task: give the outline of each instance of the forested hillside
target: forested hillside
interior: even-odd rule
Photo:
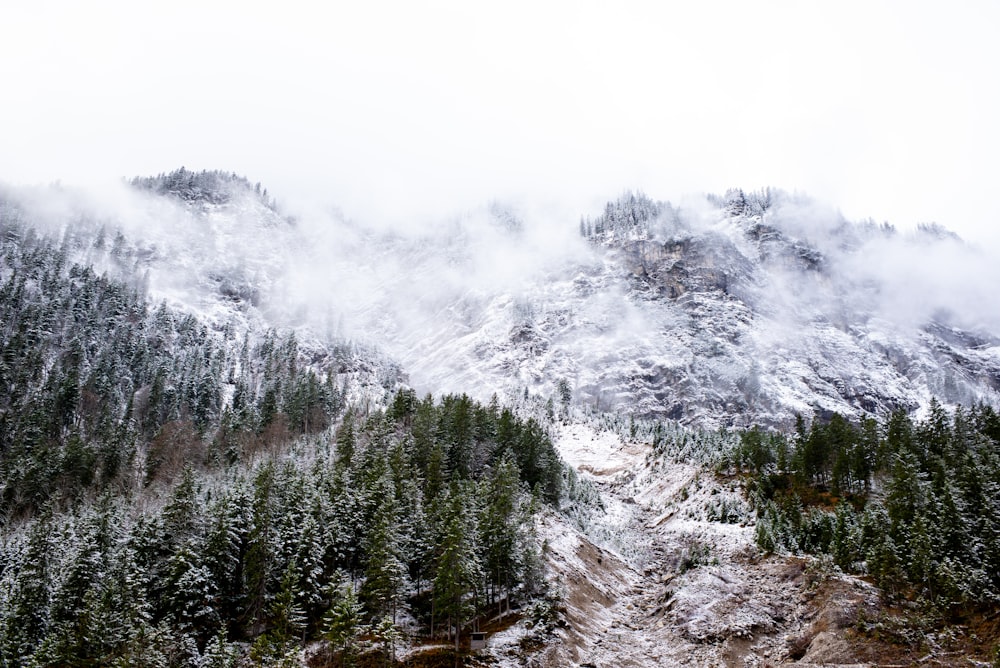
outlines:
[[[893,655],[871,616],[916,610],[907,657],[924,640],[968,658],[988,655],[1000,598],[1000,419],[996,412],[1000,347],[980,294],[949,276],[928,293],[870,268],[886,257],[904,269],[930,253],[981,268],[983,260],[960,241],[927,227],[910,238],[885,226],[819,219],[807,200],[778,191],[730,191],[687,210],[631,192],[557,234],[499,205],[449,224],[393,232],[333,216],[310,221],[287,216],[264,189],[233,173],[180,170],[123,183],[111,203],[61,189],[0,189],[0,666],[363,666],[465,661],[497,665],[706,665],[743,658],[748,665],[812,653],[813,663],[861,662],[867,647],[829,648],[821,632]],[[489,629],[491,645],[477,655],[465,654],[470,631]],[[814,602],[816,572],[829,580]]]
[[[245,453],[326,428],[343,408],[345,388],[337,374],[352,364],[348,352],[321,369],[303,364],[293,333],[212,331],[192,315],[148,304],[140,281],[114,280],[72,260],[84,243],[104,247],[103,234],[88,240],[67,231],[61,240],[40,236],[8,207],[0,223],[0,469],[3,473],[0,504],[6,522],[34,512],[47,501],[73,501],[109,488],[132,490],[156,479],[172,480],[184,462],[200,465],[234,463]]]
[[[327,638],[334,657],[355,652],[360,635],[391,645],[398,623],[412,636],[445,636],[487,610],[538,594],[543,588],[538,550],[530,522],[534,505],[559,499],[561,468],[549,442],[536,423],[518,421],[509,411],[478,405],[461,396],[419,400],[406,391],[398,393],[389,410],[362,417],[349,412],[335,437],[310,438],[285,452],[260,454],[251,465],[227,467],[210,476],[187,465],[163,504],[139,503],[141,495],[122,497],[109,494],[60,514],[47,503],[32,521],[6,533],[0,557],[0,634],[4,665],[230,665],[249,645],[252,658],[266,666],[299,652],[305,639]]]
[[[881,422],[871,419],[855,426],[837,414],[827,421],[815,420],[808,430],[801,421],[793,438],[754,430],[744,433],[732,459],[722,465],[751,473],[749,490],[757,511],[757,542],[762,549],[828,555],[843,571],[871,576],[890,601],[900,597],[916,599],[948,612],[995,611],[1000,603],[1000,418],[992,407],[981,405],[948,413],[934,401],[926,419],[916,421],[899,411]]]
[[[461,395],[419,399],[387,369],[347,342],[304,349],[295,333],[204,322],[191,313],[149,303],[140,265],[119,231],[109,245],[103,226],[92,220],[70,223],[52,237],[38,231],[17,203],[2,202],[0,217],[0,665],[112,665],[179,666],[232,665],[240,656],[268,666],[300,651],[305,640],[326,638],[332,661],[351,656],[360,635],[390,644],[404,626],[410,636],[449,636],[488,609],[532,597],[543,590],[531,512],[560,497],[562,467],[542,427],[494,404],[482,406]],[[364,373],[381,379],[380,395],[354,385]],[[86,260],[96,256],[111,270],[98,275]],[[210,174],[201,181],[248,184]],[[137,185],[154,188],[177,174]]]

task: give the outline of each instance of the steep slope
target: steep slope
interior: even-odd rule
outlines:
[[[419,392],[468,392],[481,399],[527,393],[561,402],[567,397],[593,411],[620,410],[707,426],[765,423],[789,427],[795,414],[883,414],[894,409],[918,410],[935,397],[949,405],[1000,401],[1000,325],[990,288],[1000,277],[989,255],[932,226],[907,235],[870,222],[855,224],[803,198],[771,191],[747,194],[740,191],[676,206],[627,194],[577,227],[549,214],[522,213],[496,205],[439,224],[418,224],[407,230],[376,229],[332,215],[282,216],[259,189],[230,174],[180,171],[136,182],[137,188],[100,201],[69,193],[18,193],[20,205],[62,238],[75,260],[139,284],[150,296],[236,331],[273,326],[296,328],[301,342],[320,356],[331,341],[344,339],[383,350],[406,369]],[[397,374],[384,359],[376,365]]]
[[[152,198],[128,191],[115,208],[57,188],[0,192],[0,507],[3,523],[38,511],[46,502],[85,499],[107,488],[130,489],[161,481],[170,483],[185,464],[200,466],[253,457],[254,453],[299,435],[321,432],[333,423],[348,404],[382,403],[401,378],[399,367],[377,352],[272,324],[258,305],[290,253],[270,254],[264,251],[294,244],[294,228],[243,181],[229,177],[184,199],[170,193]],[[181,171],[164,178],[189,178]]]
[[[420,392],[468,392],[481,399],[527,393],[562,402],[567,392],[575,403],[594,411],[619,410],[706,426],[791,425],[795,414],[883,414],[895,409],[918,410],[935,397],[949,405],[1000,401],[1000,328],[989,287],[1000,278],[988,255],[931,226],[907,235],[870,222],[854,224],[804,198],[771,191],[749,194],[737,191],[678,207],[628,194],[577,227],[549,214],[521,213],[496,205],[438,224],[422,224],[407,230],[375,229],[334,216],[284,217],[253,185],[226,174],[179,171],[135,184],[157,196],[134,192],[112,203],[74,202],[63,206],[90,209],[74,227],[105,238],[99,243],[74,242],[96,270],[141,277],[153,298],[196,312],[201,318],[240,330],[271,325],[297,328],[302,343],[317,350],[338,337],[380,349],[399,362]],[[110,217],[121,232],[101,231]]]
[[[0,189],[3,223],[55,241],[65,261],[90,268],[96,274],[129,286],[154,306],[161,304],[194,317],[218,336],[231,342],[237,337],[261,338],[270,329],[295,332],[304,358],[319,368],[337,366],[340,373],[355,374],[353,386],[380,398],[399,380],[401,369],[381,352],[335,335],[329,311],[311,319],[317,326],[304,329],[301,300],[286,308],[289,266],[310,247],[309,235],[296,220],[279,212],[264,190],[235,175],[222,172],[190,172],[183,168],[167,174],[141,179],[106,192],[91,193],[53,187]]]
[[[569,387],[574,401],[595,411],[624,410],[642,416],[660,416],[706,426],[765,423],[789,427],[795,414],[883,414],[895,409],[917,410],[934,397],[949,404],[1000,400],[1000,326],[991,308],[990,279],[997,271],[986,255],[931,226],[908,236],[872,223],[854,224],[801,198],[769,192],[750,196],[737,191],[684,210],[631,195],[610,204],[599,218],[581,221],[582,238],[557,234],[541,220],[524,221],[497,207],[459,221],[445,230],[412,236],[369,234],[362,245],[377,249],[364,270],[378,277],[356,301],[341,308],[355,328],[378,341],[403,362],[417,387],[470,391],[486,397],[495,392],[529,392],[560,401],[559,387]]]
[[[692,230],[668,204],[648,224],[620,225],[607,212],[591,238],[614,255],[628,274],[630,296],[650,312],[680,318],[686,327],[663,327],[662,336],[683,339],[691,357],[653,373],[650,386],[669,390],[677,416],[697,421],[706,414],[741,425],[748,415],[758,422],[787,423],[789,413],[883,414],[897,408],[912,410],[924,405],[931,395],[957,404],[982,399],[995,404],[1000,380],[995,322],[970,319],[977,311],[963,308],[969,294],[990,298],[979,282],[948,281],[952,295],[923,294],[921,285],[902,285],[899,277],[889,274],[901,266],[910,274],[955,253],[980,270],[986,267],[982,257],[953,238],[923,232],[920,238],[903,238],[886,226],[853,225],[781,195],[763,192],[750,200],[735,190],[708,224]],[[923,304],[888,303],[895,299],[927,302]],[[618,205],[626,211],[637,206],[627,201]]]
[[[401,386],[398,368],[373,351],[272,327],[253,299],[224,289],[231,265],[228,251],[250,253],[245,263],[263,276],[279,265],[254,249],[274,248],[282,261],[292,257],[279,246],[296,238],[242,179],[187,178],[183,171],[159,178],[188,185],[135,203],[128,213],[159,215],[129,230],[121,219],[99,219],[57,190],[47,192],[52,218],[21,192],[0,198],[0,661],[4,665],[233,665],[242,654],[265,666],[301,655],[304,638],[322,636],[342,596],[352,623],[374,623],[396,640],[403,627],[419,639],[435,636],[445,615],[460,628],[473,614],[469,589],[488,582],[489,604],[531,598],[538,575],[536,542],[526,528],[538,502],[553,503],[560,497],[561,464],[541,426],[496,405],[478,405],[463,395],[421,400]],[[226,192],[187,187],[200,182],[226,188]],[[241,245],[240,234],[254,234],[254,242]]]

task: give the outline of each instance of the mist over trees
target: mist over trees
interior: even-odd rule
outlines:
[[[277,209],[276,201],[269,197],[267,189],[261,187],[260,183],[253,184],[246,177],[235,173],[216,170],[195,172],[182,167],[171,172],[148,177],[133,177],[127,181],[133,187],[160,195],[169,195],[187,202],[204,202],[216,205],[227,204],[236,192],[251,193],[262,203],[273,210]]]
[[[8,520],[36,512],[49,500],[60,504],[93,497],[105,489],[131,489],[155,480],[171,481],[184,463],[221,465],[297,435],[323,431],[344,407],[343,386],[334,368],[319,370],[300,364],[297,340],[292,333],[213,332],[191,315],[148,304],[140,281],[113,280],[69,259],[81,244],[107,244],[102,233],[91,239],[67,235],[60,241],[39,236],[7,215],[0,224],[0,316],[4,325],[0,337],[0,465],[3,476],[0,509]]]
[[[552,357],[565,367],[525,366],[535,386],[551,394],[535,415],[458,393],[421,397],[406,387],[399,366],[328,331],[323,342],[261,324],[262,295],[256,282],[276,266],[213,263],[213,253],[239,247],[243,224],[265,215],[264,232],[280,220],[266,190],[235,173],[180,170],[128,182],[133,188],[183,201],[157,234],[136,242],[111,223],[85,215],[40,227],[24,207],[0,197],[0,664],[202,666],[291,664],[310,641],[321,641],[330,665],[349,665],[365,651],[389,665],[401,636],[461,646],[462,633],[482,620],[547,596],[535,519],[543,507],[558,507],[582,528],[597,491],[564,470],[543,421],[572,420],[586,391],[595,399],[590,417],[628,441],[649,443],[652,456],[672,457],[741,476],[751,491],[759,545],[765,552],[822,554],[843,571],[872,577],[889,599],[914,598],[944,611],[996,610],[1000,569],[1000,417],[985,403],[949,412],[934,402],[923,421],[900,413],[854,421],[836,414],[797,423],[793,433],[700,431],[605,411],[613,405],[635,410],[635,385],[610,386],[607,375],[581,388],[584,361],[615,367],[677,417],[705,390],[712,411],[731,411],[773,428],[775,367],[748,347],[767,294],[746,289],[769,258],[798,281],[803,266],[822,287],[838,284],[837,258],[780,230],[781,192],[732,190],[717,198],[703,240],[696,219],[640,193],[627,193],[579,226],[596,258],[636,247],[629,285],[644,296],[604,324],[611,301],[596,299],[582,317],[596,319],[603,343],[599,357],[578,356],[594,339]],[[500,344],[491,369],[515,377],[519,352],[538,357],[570,339],[578,294],[601,296],[610,262],[572,276],[559,309],[524,298],[480,301],[509,304],[516,327],[497,317]],[[223,218],[235,244],[218,244],[209,228],[184,295],[209,291],[215,313],[150,301],[149,266],[169,254],[168,272],[191,260],[182,243],[165,252],[157,244],[178,220],[193,228]],[[490,262],[503,254],[466,255],[466,232],[447,240],[447,262],[439,264],[432,242],[399,245],[406,260],[431,257],[419,281],[369,311],[378,313],[440,287],[437,269],[461,260],[450,280],[463,292],[477,263],[488,267],[476,285],[491,285]],[[933,322],[920,331],[954,344],[952,365],[966,369],[988,340]],[[835,220],[826,250],[895,235],[887,226],[843,227]],[[972,395],[974,379],[945,372],[944,399],[957,403]],[[822,378],[836,393],[875,388],[877,377]],[[496,208],[497,239],[524,233],[521,219]],[[648,305],[686,308],[682,321],[671,310],[654,328],[644,321]],[[712,521],[749,521],[721,500],[712,509]],[[488,312],[466,299],[459,311],[464,327]],[[647,337],[637,349],[608,331]],[[953,241],[933,225],[918,232],[927,238]],[[880,361],[907,351],[873,346]],[[458,293],[441,290],[435,314]],[[796,293],[816,323],[809,293]],[[390,330],[404,337],[417,316]],[[365,274],[351,287],[375,290]],[[239,217],[215,209],[235,202]],[[868,401],[863,410],[874,414],[884,404]],[[435,362],[451,354],[441,340]],[[823,331],[851,330],[839,320]],[[452,371],[469,361],[455,353]],[[601,403],[606,392],[623,403]]]
[[[273,664],[298,651],[305,639],[328,638],[335,656],[350,658],[361,634],[374,634],[389,644],[405,618],[410,633],[452,638],[486,609],[511,606],[538,594],[543,586],[531,518],[541,505],[559,502],[563,467],[542,426],[494,403],[484,406],[463,395],[418,398],[410,389],[388,394],[385,410],[350,402],[356,367],[377,365],[342,343],[318,359],[289,331],[212,329],[190,314],[147,302],[143,280],[124,262],[113,279],[73,259],[110,249],[103,228],[66,229],[61,237],[39,236],[15,204],[0,206],[0,657],[2,665],[232,665],[246,650],[257,663]],[[218,175],[186,181],[183,170],[151,183],[209,183]],[[382,379],[387,390],[398,386],[390,368]]]
[[[607,235],[623,235],[627,236],[631,233],[643,233],[649,225],[671,207],[668,203],[654,201],[642,193],[627,192],[617,200],[607,203],[602,214],[594,218],[586,217],[581,218],[580,227],[581,237],[602,239]]]

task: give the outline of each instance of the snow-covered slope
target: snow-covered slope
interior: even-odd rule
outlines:
[[[719,477],[704,468],[704,458],[724,443],[704,443],[686,452],[663,453],[641,438],[633,439],[590,422],[563,425],[555,442],[562,456],[579,472],[578,491],[569,512],[544,514],[539,523],[548,575],[555,589],[563,623],[526,655],[524,637],[540,633],[527,619],[490,639],[490,651],[498,665],[621,666],[644,667],[705,666],[856,665],[860,651],[848,641],[850,627],[861,613],[872,614],[879,608],[877,591],[868,583],[806,559],[761,555],[754,546],[754,514],[745,501],[738,478]]]
[[[151,298],[191,310],[207,320],[236,328],[277,326],[295,328],[318,349],[345,338],[397,360],[419,392],[466,392],[482,400],[527,392],[559,404],[568,399],[587,409],[663,417],[708,427],[760,423],[789,426],[796,413],[882,414],[895,409],[918,410],[934,397],[945,403],[1000,402],[1000,308],[992,289],[1000,280],[1000,262],[932,225],[908,235],[871,222],[856,224],[803,198],[774,192],[729,194],[688,202],[681,208],[632,194],[610,203],[601,215],[575,222],[556,215],[492,206],[448,220],[396,229],[374,228],[329,214],[286,217],[243,180],[225,184],[226,196],[132,190],[99,200],[37,197],[36,206],[64,224],[74,206],[95,230],[109,221],[103,247],[81,249],[98,268],[145,274]]]
[[[134,286],[155,307],[162,302],[177,312],[193,315],[217,340],[233,347],[263,340],[269,331],[295,332],[301,362],[322,373],[334,373],[352,402],[380,402],[405,376],[399,365],[376,347],[337,336],[329,312],[305,314],[304,300],[287,300],[291,265],[311,248],[309,234],[294,219],[279,212],[277,207],[243,178],[219,172],[190,172],[182,169],[171,173],[98,192],[86,192],[58,187],[0,189],[0,217],[21,222],[39,234],[60,239],[66,261],[92,267],[95,272]],[[165,187],[180,179],[182,187]],[[190,183],[209,182],[200,189]]]
[[[1000,276],[989,256],[932,226],[908,235],[874,223],[853,224],[807,200],[777,193],[734,194],[681,209],[632,195],[610,204],[602,216],[576,224],[530,214],[523,219],[497,206],[418,233],[378,233],[342,223],[347,244],[331,249],[337,266],[329,269],[329,252],[295,268],[300,281],[328,287],[326,298],[352,333],[376,341],[404,364],[418,389],[464,391],[486,399],[493,393],[530,392],[560,402],[567,387],[575,403],[598,411],[617,410],[708,426],[766,423],[788,426],[796,413],[883,414],[894,409],[917,410],[934,397],[948,404],[1000,400],[1000,310],[991,287]]]

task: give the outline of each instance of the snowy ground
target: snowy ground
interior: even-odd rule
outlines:
[[[580,424],[563,427],[556,441],[563,457],[598,488],[603,505],[583,531],[555,512],[547,515],[539,522],[550,576],[562,592],[566,626],[557,630],[555,639],[527,657],[515,650],[528,631],[519,625],[491,640],[491,653],[498,666],[761,666],[789,664],[794,656],[807,664],[850,665],[838,656],[838,625],[823,617],[822,629],[815,624],[816,610],[810,603],[815,593],[815,581],[803,560],[759,557],[754,547],[750,513],[734,485],[692,465],[662,461],[649,465],[646,447],[622,441],[618,436]],[[828,608],[840,611],[841,622],[849,623],[857,606],[870,604],[875,593],[863,583],[844,579],[834,591]],[[730,521],[709,519],[722,515]]]

